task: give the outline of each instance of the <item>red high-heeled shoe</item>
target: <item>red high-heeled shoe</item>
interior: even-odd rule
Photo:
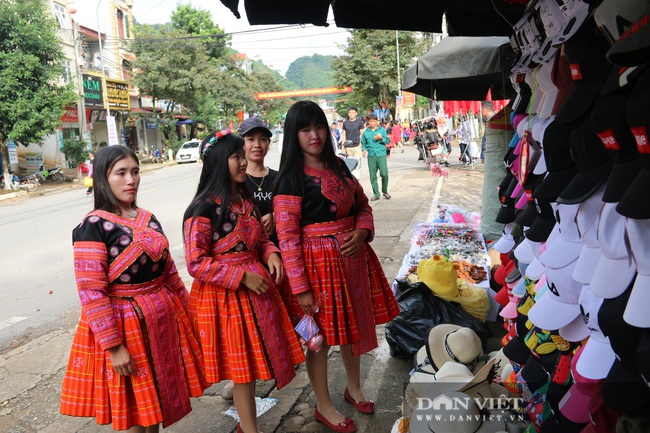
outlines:
[[[352,433],[356,431],[356,427],[353,420],[349,418],[345,418],[343,422],[335,425],[330,422],[319,412],[317,408],[315,410],[315,419],[320,422],[324,424],[329,428],[334,431],[340,433]]]
[[[358,412],[369,414],[374,412],[374,402],[371,400],[358,402],[353,399],[350,395],[347,386],[344,392],[344,396],[345,400],[352,404]]]

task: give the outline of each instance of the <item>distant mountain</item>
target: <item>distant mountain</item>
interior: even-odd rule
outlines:
[[[286,77],[288,81],[292,82],[302,89],[324,87],[328,87],[333,85],[331,67],[334,56],[326,56],[315,54],[310,57],[304,56],[297,59],[292,62],[287,70]]]

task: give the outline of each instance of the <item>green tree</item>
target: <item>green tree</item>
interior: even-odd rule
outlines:
[[[252,115],[257,115],[263,119],[271,126],[280,122],[282,116],[288,109],[291,105],[293,101],[286,99],[271,99],[267,100],[257,100],[255,109],[248,112]],[[279,91],[283,90],[282,83],[284,82],[282,77],[277,71],[265,70],[260,68],[260,71],[253,69],[251,77],[256,83],[256,88],[260,89],[264,92],[273,91]]]
[[[157,28],[147,25],[137,25],[135,29],[135,38],[130,48],[137,58],[133,63],[134,76],[133,83],[142,93],[152,97],[154,106],[157,101],[164,101],[165,110],[161,116],[161,130],[169,146],[175,131],[175,115],[182,108],[190,114],[196,113],[202,98],[209,90],[211,63],[204,46],[199,40],[190,38],[184,31],[175,29],[168,25]],[[169,39],[174,39],[174,43],[169,43]]]
[[[58,25],[52,16],[48,6],[43,0],[23,0],[21,1],[0,1],[0,72],[0,146],[6,178],[8,178],[9,159],[7,141],[11,139],[25,145],[41,141],[44,136],[54,132],[60,125],[65,106],[76,99],[71,86],[62,84],[63,71],[62,62],[64,58],[57,32]],[[5,182],[7,188],[10,182]]]
[[[302,89],[324,87],[329,87],[333,85],[332,74],[332,63],[335,56],[326,56],[315,54],[311,57],[305,56],[301,57],[293,61],[288,68],[286,75],[287,79],[298,85],[298,88]]]
[[[210,12],[207,10],[192,7],[190,4],[179,4],[172,13],[171,18],[171,24],[174,29],[182,30],[190,35],[207,35],[211,36],[199,39],[205,46],[210,58],[217,59],[223,56],[226,52],[226,48],[230,41],[230,36],[225,35],[223,29],[219,28],[213,21]]]
[[[351,30],[347,42],[344,55],[336,58],[332,64],[334,83],[338,86],[352,86],[353,92],[347,95],[345,106],[341,104],[336,108],[341,112],[347,112],[346,106],[355,105],[361,110],[371,110],[379,105],[380,101],[386,101],[393,114],[395,107],[395,98],[398,94],[397,71],[397,49],[395,32],[383,30]],[[400,77],[415,59],[426,52],[426,48],[422,45],[420,35],[413,32],[399,31]]]

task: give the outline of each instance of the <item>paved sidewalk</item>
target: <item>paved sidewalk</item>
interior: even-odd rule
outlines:
[[[75,325],[62,325],[61,329],[42,336],[0,356],[0,431],[10,433],[63,433],[78,432],[89,433],[110,431],[110,426],[97,426],[93,419],[82,419],[62,416],[58,412],[60,388]],[[417,161],[417,151],[413,146],[407,146],[404,153],[393,155],[389,161],[390,191],[393,199],[371,202],[375,218],[376,236],[372,244],[382,263],[389,281],[393,281],[409,248],[414,223],[426,221],[436,203],[454,204],[470,211],[480,211],[481,198],[482,170],[456,167],[446,168],[450,176],[444,179],[433,177],[425,165]],[[376,401],[376,413],[372,415],[356,413],[350,404],[344,401],[345,375],[338,353],[333,349],[330,355],[329,372],[330,389],[334,403],[343,414],[354,419],[359,432],[386,433],[400,415],[401,398],[412,366],[411,361],[392,358],[383,336],[383,326],[378,326],[381,347],[362,357],[362,385],[368,398]],[[314,432],[331,431],[314,420],[314,399],[308,381],[304,364],[297,369],[297,376],[292,383],[281,390],[276,389],[273,381],[258,384],[257,396],[277,398],[278,404],[260,418],[259,429],[265,433]],[[207,390],[203,397],[193,400],[193,412],[184,419],[164,431],[174,433],[232,433],[237,425],[233,419],[221,414],[233,404],[220,398],[221,384],[216,384]],[[367,194],[371,192],[365,159],[362,171],[362,183]]]

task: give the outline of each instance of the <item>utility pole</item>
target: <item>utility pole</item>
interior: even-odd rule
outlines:
[[[104,98],[106,105],[107,117],[111,116],[110,111],[110,104],[108,98],[104,61],[103,51],[102,44],[102,37],[100,29],[99,13],[99,9],[101,4],[104,0],[99,0],[96,11],[97,27],[99,44],[100,56],[100,60],[102,75],[102,83]]]

